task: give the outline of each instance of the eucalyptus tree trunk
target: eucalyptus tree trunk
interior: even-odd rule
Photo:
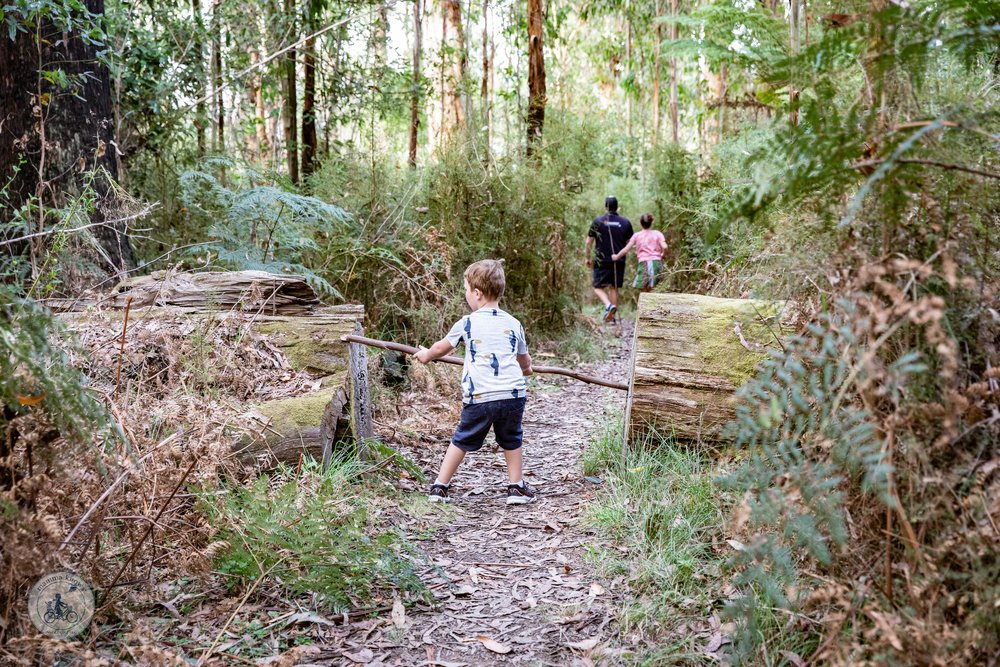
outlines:
[[[194,20],[192,48],[194,65],[193,69],[199,84],[198,101],[196,105],[196,112],[194,122],[196,133],[196,140],[197,152],[199,156],[204,155],[206,146],[206,136],[207,116],[206,105],[201,92],[201,84],[206,83],[204,71],[204,59],[202,38],[204,33],[204,26],[201,11],[200,0],[191,0],[192,11]]]
[[[442,115],[441,144],[445,143],[455,130],[464,128],[466,120],[464,111],[465,107],[464,79],[467,60],[464,31],[461,14],[461,5],[459,0],[442,0],[443,18],[443,33],[442,50],[444,62],[442,97],[443,110]]]
[[[95,225],[90,230],[100,243],[105,269],[121,274],[135,266],[125,222],[119,221],[123,214],[116,208],[115,183],[118,177],[109,70],[97,57],[97,45],[78,36],[86,26],[68,31],[43,19],[32,31],[15,33],[13,40],[4,33],[0,36],[0,119],[4,140],[0,142],[0,181],[3,185],[5,205],[0,207],[0,223],[10,222],[19,208],[33,200],[36,212],[24,230],[7,233],[10,238],[46,230],[45,208],[64,206],[88,186],[97,197],[91,220]],[[93,19],[76,12],[74,20],[103,22],[104,0],[84,0],[83,5]],[[72,84],[69,90],[48,83],[44,73],[61,71]],[[36,271],[44,248],[44,237],[37,237],[28,247]],[[24,247],[1,246],[4,253],[24,251]]]
[[[304,29],[308,35],[304,47],[304,77],[302,115],[302,154],[301,165],[303,177],[307,177],[314,172],[314,163],[318,148],[315,113],[316,71],[315,60],[315,38],[312,36],[316,29],[317,24],[316,15],[318,8],[315,0],[305,0],[304,5]]]
[[[679,120],[678,97],[678,77],[677,60],[676,56],[672,56],[670,62],[671,75],[670,76],[670,97],[669,104],[670,108],[672,140],[676,144],[679,139]],[[678,27],[675,23],[671,23],[670,30],[670,37],[673,41],[678,39]],[[678,13],[678,0],[670,0],[671,8],[671,16],[676,17]]]
[[[800,20],[800,0],[789,0],[789,26],[790,46],[792,54],[798,54],[800,50],[800,32],[799,28]],[[792,85],[789,90],[790,123],[793,125],[798,125],[798,105],[799,91]]]
[[[529,95],[527,115],[527,152],[529,156],[533,154],[534,142],[541,138],[543,131],[546,101],[546,83],[543,44],[543,0],[528,0],[528,83]]]
[[[297,110],[296,48],[288,51],[284,58],[284,73],[283,82],[284,104],[283,114],[287,164],[290,181],[297,184],[299,180]],[[297,37],[295,7],[295,0],[284,0],[284,18],[289,22],[288,41],[294,43]]]
[[[213,151],[220,153],[225,152],[225,114],[223,94],[221,27],[220,8],[221,0],[214,0],[212,10],[212,79],[215,92],[215,112],[216,118],[213,145]]]
[[[632,29],[632,23],[630,13],[630,0],[625,0],[625,13],[626,49],[625,56],[626,66],[629,72],[633,72],[632,45],[633,40]],[[633,94],[629,91],[625,89],[626,109],[626,137],[631,138],[633,134]],[[635,79],[632,75],[631,85],[634,87],[635,83]]]
[[[655,25],[655,37],[654,78],[652,96],[653,118],[653,127],[652,140],[654,147],[658,144],[660,132],[660,115],[661,59],[661,25],[659,21],[661,12],[660,0],[656,0],[654,17]]]
[[[414,0],[414,43],[412,61],[412,75],[410,109],[411,113],[410,122],[408,163],[411,168],[415,168],[418,142],[420,86],[420,71],[422,31],[421,4],[423,0]]]
[[[488,27],[489,0],[482,0],[482,53],[483,69],[480,93],[481,99],[481,105],[483,116],[485,140],[485,153],[484,160],[487,164],[491,159],[491,153],[490,149],[491,135],[492,111],[489,98],[489,91],[490,73],[492,65],[492,60],[490,56],[490,35]]]

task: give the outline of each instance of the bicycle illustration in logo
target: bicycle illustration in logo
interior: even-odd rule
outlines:
[[[62,601],[60,593],[55,593],[54,598],[46,603],[46,610],[42,618],[46,624],[51,624],[58,620],[61,620],[71,624],[76,623],[80,618],[79,614],[74,610],[72,606]]]

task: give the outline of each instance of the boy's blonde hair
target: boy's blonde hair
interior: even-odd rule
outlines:
[[[498,299],[502,297],[505,289],[505,274],[503,268],[503,260],[496,260],[488,259],[476,262],[468,266],[463,275],[471,289],[479,289],[488,299]]]

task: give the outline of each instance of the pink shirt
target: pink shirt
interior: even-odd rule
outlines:
[[[664,237],[659,230],[645,229],[634,235],[633,239],[636,250],[638,262],[643,262],[651,260],[662,260],[665,241]]]

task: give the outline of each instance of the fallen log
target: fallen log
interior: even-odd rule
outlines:
[[[653,437],[673,437],[679,440],[699,442],[725,440],[723,426],[735,417],[734,400],[736,390],[753,375],[770,350],[780,349],[782,336],[790,331],[785,302],[721,298],[679,293],[645,293],[640,295],[636,319],[625,421],[626,439],[629,444],[640,444]]]
[[[201,292],[201,301],[195,298],[196,292],[186,291],[182,306],[137,305],[136,301],[118,298],[98,300],[106,307],[96,311],[94,302],[73,305],[83,310],[69,310],[66,301],[53,304],[70,327],[100,314],[121,321],[126,330],[134,321],[153,319],[169,320],[238,318],[256,331],[267,335],[288,361],[285,367],[304,372],[319,380],[319,389],[304,395],[255,403],[246,415],[250,433],[235,450],[244,463],[281,461],[294,464],[305,453],[328,464],[335,445],[340,442],[355,442],[365,456],[365,440],[373,435],[366,350],[358,346],[343,346],[341,335],[362,333],[363,306],[357,305],[322,306],[317,303],[304,308],[307,300],[300,287],[295,287],[291,297],[276,299],[280,286],[297,285],[302,279],[286,280],[290,276],[274,276],[275,280],[257,281],[266,288],[227,308],[221,308],[217,290]],[[173,276],[171,284],[188,285],[200,283]],[[236,293],[235,289],[222,291],[228,300]],[[257,272],[237,272],[239,282],[247,278],[244,274]],[[148,291],[137,303],[148,303]],[[197,275],[225,276],[221,273]],[[130,324],[125,328],[126,314]],[[139,283],[148,287],[152,282]]]

